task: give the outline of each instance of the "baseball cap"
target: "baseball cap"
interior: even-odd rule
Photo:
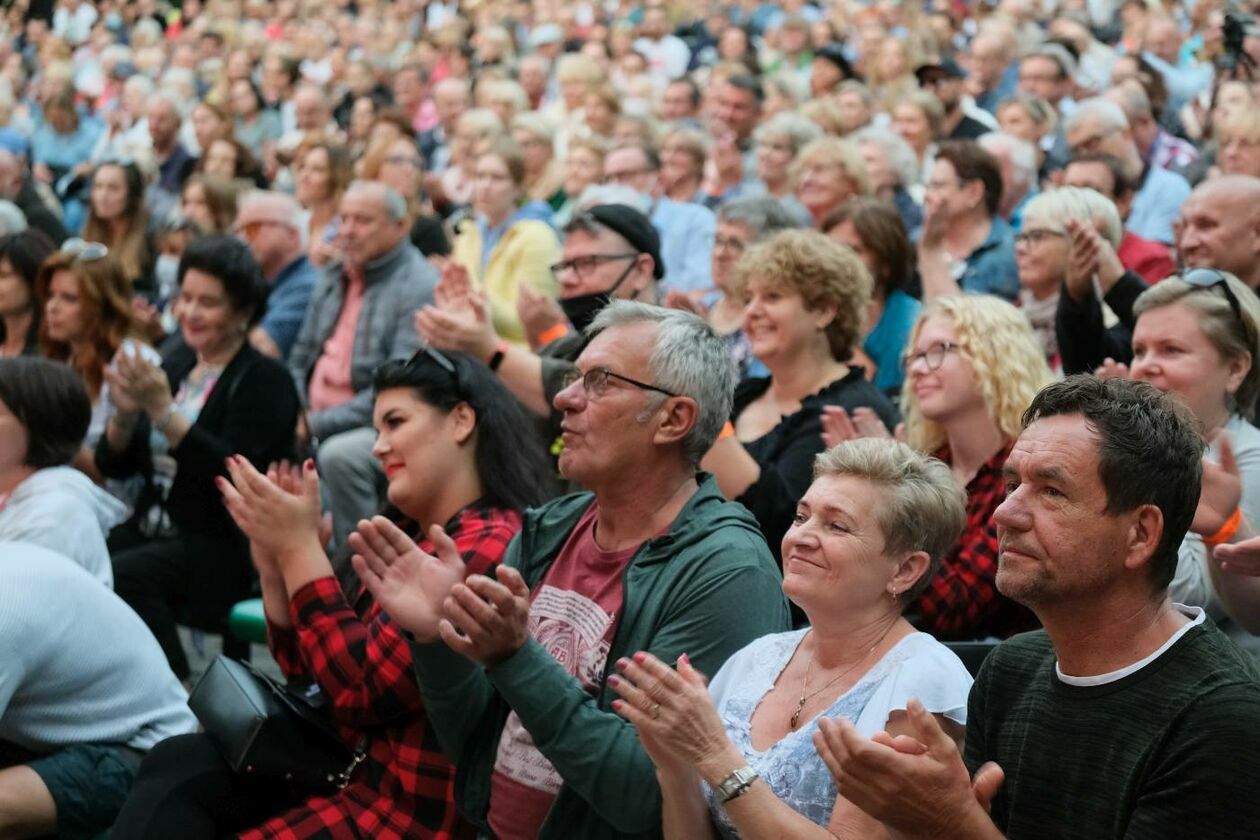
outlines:
[[[660,236],[648,217],[636,209],[620,204],[602,204],[588,208],[585,212],[596,221],[620,235],[639,253],[645,253],[652,257],[654,264],[654,277],[659,280],[665,275],[664,267],[660,252]]]
[[[951,58],[946,56],[919,66],[915,71],[915,76],[922,85],[927,77],[938,76],[947,78],[962,79],[967,78],[967,73]]]

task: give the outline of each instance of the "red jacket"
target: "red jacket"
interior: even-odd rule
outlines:
[[[1162,243],[1142,238],[1126,230],[1117,251],[1120,261],[1124,268],[1139,275],[1149,284],[1154,284],[1175,273],[1177,268],[1168,248]]]

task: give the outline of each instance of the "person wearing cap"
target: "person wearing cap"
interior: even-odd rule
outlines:
[[[860,78],[844,54],[841,44],[833,43],[825,46],[813,53],[809,75],[810,96],[814,99],[829,95],[844,81]]]
[[[644,213],[623,204],[601,204],[577,212],[566,227],[561,261],[552,266],[559,286],[559,311],[555,311],[555,303],[541,300],[526,290],[519,305],[528,330],[531,320],[547,322],[548,327],[532,336],[537,352],[505,342],[495,331],[485,298],[465,285],[444,280],[436,302],[417,313],[416,324],[422,338],[441,350],[458,350],[486,361],[518,399],[536,415],[550,419],[551,438],[559,434],[560,414],[552,405],[573,365],[587,343],[586,329],[599,311],[613,298],[656,303],[658,282],[664,273],[658,232]],[[525,314],[527,309],[541,310],[543,317],[532,319]]]
[[[614,664],[643,650],[671,664],[683,656],[704,673],[715,673],[730,655],[758,637],[788,629],[788,613],[777,570],[755,521],[744,507],[724,499],[712,477],[697,473],[699,458],[717,438],[729,413],[736,376],[723,338],[696,315],[628,300],[614,300],[588,326],[586,344],[553,403],[563,417],[562,474],[589,491],[564,496],[525,513],[522,531],[511,543],[495,576],[462,576],[462,563],[410,551],[398,556],[366,522],[355,539],[357,573],[391,618],[414,637],[413,662],[428,714],[444,751],[457,768],[456,802],[465,816],[498,840],[660,837],[662,792],[652,761],[633,728],[614,711]],[[576,260],[599,256],[628,282],[652,264],[648,254],[626,250],[579,254],[578,244],[612,243],[609,236],[573,229],[561,273],[562,283],[595,267]],[[617,223],[618,213],[596,210],[585,224]],[[635,219],[633,233],[651,239],[642,217]]]
[[[963,82],[967,74],[952,58],[947,56],[924,64],[914,71],[921,88],[936,95],[945,110],[941,133],[943,139],[953,140],[964,139],[976,139],[992,130],[996,127],[965,112]],[[995,122],[990,115],[988,121]]]

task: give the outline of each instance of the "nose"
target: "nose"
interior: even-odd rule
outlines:
[[[559,391],[553,399],[553,404],[556,409],[565,413],[581,411],[585,405],[586,393],[580,378]]]
[[[1006,530],[1024,532],[1030,529],[1031,521],[1021,495],[1022,486],[1007,495],[1003,501],[994,512],[993,519],[1000,532]]]
[[[372,455],[378,459],[382,459],[385,454],[389,451],[389,447],[385,440],[384,432],[378,432],[372,447]]]

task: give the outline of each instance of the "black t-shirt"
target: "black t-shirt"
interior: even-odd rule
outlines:
[[[961,120],[948,137],[949,140],[957,140],[976,139],[992,131],[988,126],[968,116],[964,115]]]
[[[1204,625],[1191,628],[1152,663],[1114,682],[1095,686],[1071,686],[1056,676],[1054,651],[1045,630],[1021,634],[1000,645],[984,662],[970,696],[965,750],[966,764],[972,773],[986,761],[997,761],[1007,777],[993,803],[992,818],[1010,839],[1055,837],[1089,840],[1152,838],[1254,838],[1260,835],[1260,676],[1254,663],[1206,618]]]

